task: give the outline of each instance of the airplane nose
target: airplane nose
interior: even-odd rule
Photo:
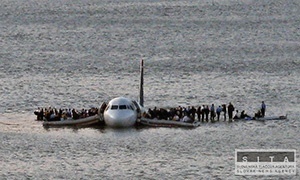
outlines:
[[[136,121],[136,117],[137,118],[133,112],[128,112],[124,113],[116,111],[117,112],[112,113],[108,113],[104,115],[104,119],[106,124],[111,127],[129,127],[134,125]]]

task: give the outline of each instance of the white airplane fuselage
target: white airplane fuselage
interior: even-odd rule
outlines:
[[[103,113],[103,116],[105,124],[110,127],[130,127],[135,125],[138,119],[144,111],[143,105],[144,101],[143,96],[143,60],[141,60],[140,69],[140,102],[138,103],[134,100],[129,99],[124,97],[118,97],[111,100],[107,105]]]
[[[136,102],[124,97],[119,97],[111,100],[104,111],[104,120],[107,126],[112,127],[129,127],[134,126],[137,121],[139,114],[141,111],[140,107]]]

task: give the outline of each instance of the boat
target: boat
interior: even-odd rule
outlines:
[[[75,119],[70,119],[59,121],[44,121],[43,124],[44,127],[54,127],[71,126],[88,126],[95,125],[99,123],[103,122],[103,118],[102,117],[98,115],[93,115],[95,116],[91,116],[84,118],[73,120]]]
[[[198,121],[194,121],[193,123],[177,121],[169,120],[164,120],[152,119],[146,118],[142,118],[140,119],[139,119],[138,123],[145,126],[160,127],[185,127],[194,128],[200,126],[200,122]]]

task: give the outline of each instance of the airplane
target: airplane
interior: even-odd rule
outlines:
[[[125,97],[118,97],[113,99],[109,101],[107,105],[105,104],[104,103],[105,108],[103,113],[103,117],[105,124],[109,127],[117,127],[119,128],[130,127],[134,126],[137,122],[138,118],[140,118],[143,112],[145,112],[143,105],[144,101],[143,92],[143,60],[141,60],[140,69],[140,102],[135,101]]]
[[[129,98],[123,97],[118,97],[110,100],[107,105],[104,101],[98,110],[98,115],[93,116],[81,119],[77,121],[72,120],[56,121],[44,121],[43,125],[44,127],[55,126],[76,125],[80,124],[81,125],[85,124],[88,125],[99,122],[99,120],[105,123],[106,126],[114,128],[121,128],[132,127],[139,123],[146,123],[147,125],[151,124],[156,126],[158,124],[171,127],[173,126],[178,127],[178,126],[191,127],[196,127],[200,125],[199,122],[190,123],[173,121],[163,120],[159,120],[159,123],[155,120],[151,122],[149,120],[141,118],[146,111],[144,107],[143,76],[143,60],[141,60],[140,71],[140,98],[139,102],[136,101]]]

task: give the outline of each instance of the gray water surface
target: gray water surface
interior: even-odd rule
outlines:
[[[300,149],[299,123],[300,109],[300,16],[299,12],[300,4],[298,0],[278,1],[265,0],[261,1],[248,0],[238,1],[231,0],[179,1],[100,1],[88,0],[80,2],[68,0],[64,1],[33,0],[29,1],[13,0],[3,0],[0,7],[0,133],[0,179],[253,179],[253,176],[234,176],[234,151],[238,149]],[[195,129],[144,128],[120,130],[104,128],[62,129],[43,129],[41,122],[34,121],[33,111],[38,107],[85,108],[96,106],[117,96],[124,96],[138,100],[139,84],[139,63],[141,59],[145,59],[145,108],[195,105],[233,103],[236,109],[243,110],[252,115],[259,107],[262,100],[267,104],[267,116],[288,114],[288,121],[277,121],[259,122],[253,121],[206,123]],[[258,177],[265,179],[279,178],[299,179],[299,168],[298,175],[289,177]]]

